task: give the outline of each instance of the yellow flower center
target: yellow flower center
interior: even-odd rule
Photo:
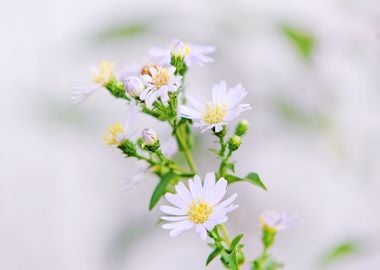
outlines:
[[[152,78],[152,82],[156,87],[158,89],[163,86],[168,84],[168,83],[170,79],[170,75],[168,69],[159,67],[159,68],[155,69],[157,70],[157,72]]]
[[[105,144],[112,145],[118,145],[120,142],[117,137],[120,133],[121,134],[125,132],[123,125],[119,122],[113,124],[108,127],[108,131],[104,133],[103,139]]]
[[[223,103],[222,105],[214,105],[214,106],[209,103],[206,105],[206,109],[204,113],[203,114],[203,119],[206,123],[211,124],[217,124],[221,122],[227,113],[227,105]]]
[[[189,209],[188,214],[190,220],[196,224],[202,224],[206,222],[213,211],[213,207],[208,204],[209,203],[204,202],[201,200],[200,199],[198,203],[197,203],[193,201]]]
[[[95,83],[98,84],[105,86],[106,85],[113,79],[114,79],[114,64],[108,61],[101,61],[98,65],[96,69],[96,70],[93,71],[92,78]]]
[[[191,47],[189,45],[185,45],[184,48],[184,52],[185,56],[189,55],[191,51]]]

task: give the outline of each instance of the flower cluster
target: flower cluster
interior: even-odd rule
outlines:
[[[143,178],[153,175],[159,180],[150,198],[149,209],[152,210],[163,197],[171,205],[163,205],[159,208],[165,215],[160,218],[165,222],[162,227],[170,231],[170,236],[176,236],[193,228],[202,240],[210,239],[213,250],[207,258],[207,264],[218,256],[226,269],[239,270],[245,259],[241,242],[243,235],[237,235],[231,240],[225,224],[228,220],[227,215],[238,207],[234,202],[237,197],[236,193],[224,198],[229,192],[229,186],[236,182],[246,182],[267,190],[257,173],[251,172],[244,176],[235,175],[235,163],[231,160],[233,155],[241,146],[250,124],[245,120],[241,120],[231,129],[233,122],[244,112],[251,109],[251,105],[242,102],[248,93],[240,83],[233,87],[228,87],[225,81],[215,84],[205,98],[185,93],[184,81],[189,68],[194,65],[201,66],[214,61],[211,55],[216,49],[212,46],[195,45],[175,39],[167,48],[152,47],[148,52],[147,60],[142,64],[119,69],[115,64],[108,61],[102,61],[98,66],[91,68],[93,85],[74,88],[71,98],[73,103],[81,103],[98,90],[105,89],[113,96],[126,101],[128,109],[124,122],[117,122],[109,126],[103,137],[105,144],[118,147],[126,157],[136,159],[144,164],[137,175],[129,177],[125,188],[130,189]],[[219,147],[215,149],[210,149],[219,161],[219,167],[207,173],[203,181],[198,172],[192,153],[194,143],[191,125],[203,132],[210,131],[210,135],[216,137]],[[252,269],[263,270],[269,259],[267,252],[272,245],[277,232],[289,226],[290,222],[286,215],[273,212],[264,212],[260,218],[263,236],[264,255],[252,262]],[[150,127],[143,128],[138,136],[134,126],[138,113],[148,115],[160,121],[168,123],[171,130],[171,136],[166,143],[161,143],[160,137],[155,130]],[[176,151],[183,155],[184,159],[177,158]],[[271,265],[271,269],[278,269],[279,265]]]

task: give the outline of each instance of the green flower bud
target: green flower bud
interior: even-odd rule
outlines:
[[[235,135],[240,136],[244,136],[247,131],[249,127],[249,122],[247,120],[243,120],[239,122],[237,126],[235,131]]]
[[[231,151],[236,151],[240,146],[242,142],[241,137],[236,135],[234,135],[229,139],[228,144],[228,146]]]
[[[125,155],[130,156],[135,156],[137,152],[137,150],[135,144],[129,140],[126,140],[122,142],[118,147]]]
[[[239,265],[243,265],[245,262],[245,257],[243,252],[242,251],[238,251],[236,254],[237,261]]]

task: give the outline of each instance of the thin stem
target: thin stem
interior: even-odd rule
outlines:
[[[227,229],[225,225],[224,224],[220,224],[219,226],[218,224],[218,227],[223,237],[223,239],[228,246],[230,246],[231,242],[231,240]]]

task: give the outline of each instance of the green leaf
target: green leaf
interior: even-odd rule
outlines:
[[[152,210],[156,204],[157,204],[161,197],[165,194],[167,187],[173,179],[177,178],[179,176],[171,171],[162,176],[153,193],[150,200],[149,206],[149,210]]]
[[[237,247],[244,235],[242,234],[241,234],[237,236],[232,240],[230,247],[231,250],[233,250]]]
[[[97,38],[101,41],[107,41],[119,39],[135,37],[135,36],[143,34],[149,31],[150,30],[148,26],[148,24],[140,22],[134,22],[134,23],[122,25],[118,25],[110,27],[109,28],[104,30],[98,34]]]
[[[248,182],[253,184],[259,187],[260,187],[266,191],[267,191],[267,189],[263,182],[261,180],[258,174],[251,172],[253,173],[249,173],[244,179],[245,180]]]
[[[230,162],[229,162],[225,164],[226,168],[233,172],[235,172],[235,168],[234,163]]]
[[[227,180],[228,184],[230,184],[236,182],[242,181],[245,180],[241,178],[234,175],[225,175],[225,177],[223,177]]]
[[[218,247],[214,249],[209,255],[206,262],[206,266],[221,253],[223,249],[220,247]]]
[[[233,175],[226,175],[225,178],[229,184],[236,182],[245,181],[255,185],[267,191],[267,189],[263,182],[261,180],[258,174],[253,172],[251,173],[250,173],[246,176],[243,178]]]
[[[315,41],[314,37],[310,34],[300,29],[295,28],[290,26],[283,26],[282,28],[282,32],[295,47],[301,56],[305,58],[305,59],[309,59],[312,53],[315,46]]]
[[[322,258],[322,264],[326,266],[327,265],[335,261],[355,254],[359,252],[360,250],[360,246],[358,242],[356,241],[346,241],[341,243],[340,243],[329,249],[326,253]]]

